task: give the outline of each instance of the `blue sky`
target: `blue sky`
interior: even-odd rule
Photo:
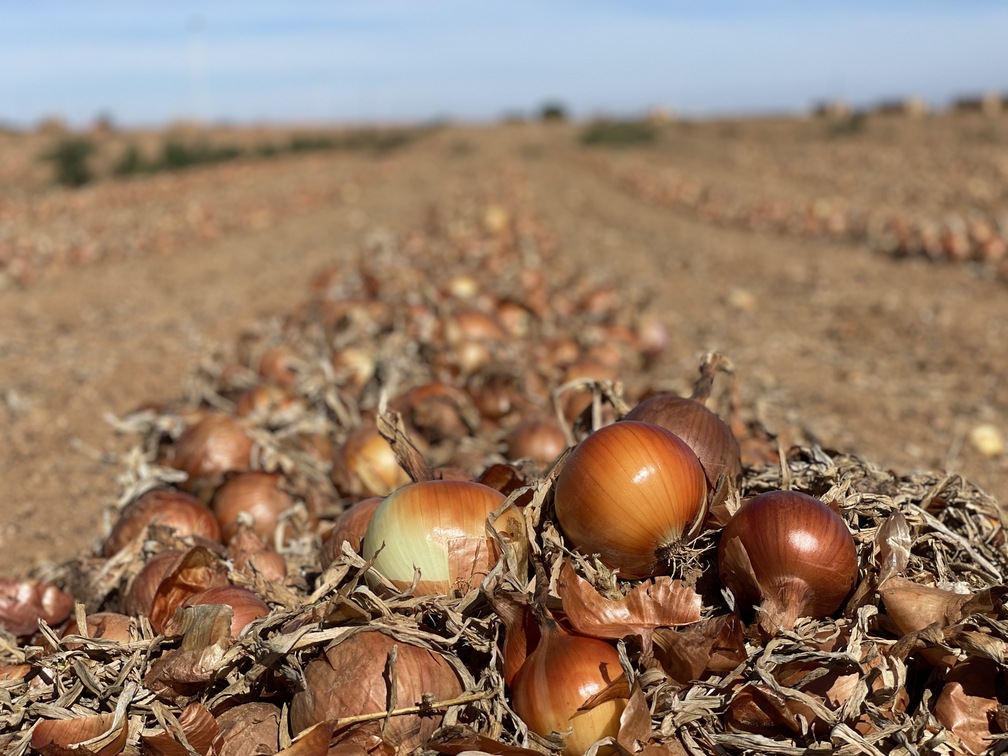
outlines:
[[[560,100],[574,116],[634,115],[659,105],[694,116],[806,110],[818,99],[838,98],[861,105],[896,96],[917,95],[940,107],[958,95],[1008,89],[1008,3],[976,0],[731,1],[565,0],[369,0],[365,2],[264,2],[260,0],[170,1],[157,5],[120,0],[0,2],[0,121],[24,126],[52,114],[82,125],[104,111],[123,125],[153,125],[179,119],[291,122],[322,121],[360,122],[425,120],[443,117],[459,120],[492,120],[510,113],[533,113],[545,100]]]

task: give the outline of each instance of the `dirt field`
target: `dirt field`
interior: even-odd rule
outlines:
[[[218,344],[230,344],[260,317],[288,312],[305,299],[308,278],[324,264],[351,258],[374,233],[407,233],[434,207],[503,201],[534,209],[556,233],[564,267],[588,270],[626,290],[652,293],[671,332],[671,347],[656,369],[655,381],[685,391],[693,379],[699,352],[718,349],[733,360],[743,402],[786,442],[812,442],[861,455],[897,470],[944,469],[962,474],[1008,503],[1008,459],[1003,452],[986,455],[970,441],[971,430],[984,423],[1008,433],[1008,287],[995,259],[956,263],[883,253],[870,234],[830,234],[814,228],[761,226],[739,211],[724,212],[657,194],[649,182],[691,179],[725,208],[804,207],[818,199],[869,210],[884,206],[973,232],[980,222],[1008,228],[1008,117],[1001,120],[872,121],[854,133],[838,134],[825,123],[667,125],[653,144],[619,149],[581,146],[578,126],[530,124],[484,128],[440,128],[389,154],[335,151],[232,164],[120,181],[107,179],[77,190],[55,189],[34,157],[45,147],[46,137],[9,134],[0,139],[0,267],[0,575],[16,576],[90,548],[103,530],[103,513],[117,495],[118,453],[134,440],[116,435],[105,417],[179,394],[185,375]]]

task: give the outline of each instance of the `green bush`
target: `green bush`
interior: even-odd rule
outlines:
[[[144,159],[138,147],[134,144],[130,144],[126,148],[113,168],[113,174],[122,177],[134,175],[149,171],[150,167]]]
[[[173,140],[169,140],[163,144],[161,159],[157,167],[162,170],[178,170],[196,166],[231,161],[243,156],[244,152],[241,148],[231,145],[216,146],[202,143],[192,145]]]
[[[89,158],[94,151],[94,146],[88,139],[76,137],[62,139],[50,152],[44,154],[43,158],[54,163],[56,174],[56,181],[63,186],[74,187],[82,186],[94,178],[89,163]]]
[[[597,146],[620,147],[647,144],[655,141],[657,137],[655,129],[649,124],[639,121],[599,121],[588,126],[581,132],[580,141],[584,144],[590,146]]]

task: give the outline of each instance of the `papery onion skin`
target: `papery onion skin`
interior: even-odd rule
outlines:
[[[215,542],[221,542],[221,529],[213,513],[196,498],[183,492],[169,489],[154,489],[143,494],[123,509],[103,546],[103,556],[111,556],[120,551],[151,524],[157,524],[173,529],[179,537],[197,536]]]
[[[745,502],[723,529],[719,546],[718,563],[721,580],[731,590],[742,613],[747,615],[757,604],[765,611],[760,623],[769,629],[775,626],[791,629],[799,617],[826,618],[838,610],[854,589],[858,575],[857,551],[849,528],[840,516],[817,498],[796,491],[770,491],[754,497]],[[752,572],[744,565],[743,553],[748,556]]]
[[[582,553],[599,555],[603,562],[624,577],[647,577],[665,569],[683,543],[699,531],[707,510],[707,484],[703,470],[696,456],[686,443],[670,432],[656,425],[634,421],[622,421],[597,430],[576,447],[565,462],[556,482],[555,507],[558,523],[570,543]]]
[[[269,606],[258,596],[250,590],[239,586],[228,585],[211,588],[191,596],[181,603],[182,607],[219,604],[230,606],[233,611],[231,626],[231,636],[236,639],[245,628],[253,621],[269,614]]]
[[[290,708],[291,731],[296,734],[320,722],[337,718],[386,711],[388,704],[388,679],[386,673],[389,651],[397,646],[396,670],[398,706],[405,707],[419,703],[424,693],[430,693],[436,701],[452,700],[462,694],[463,687],[455,671],[441,654],[390,637],[379,631],[366,630],[327,646],[323,657],[309,662],[304,669],[305,688],[294,695]],[[406,753],[425,743],[440,725],[441,716],[407,715],[392,717],[383,730],[381,720],[358,724],[348,730],[342,742],[359,744],[371,751],[382,743],[399,753]]]
[[[367,559],[374,557],[374,567],[400,589],[407,589],[414,579],[415,569],[421,570],[415,594],[448,594],[455,590],[466,591],[475,586],[496,562],[499,555],[497,545],[487,532],[487,518],[506,498],[498,491],[474,482],[436,480],[416,483],[403,487],[386,497],[376,510],[367,528],[362,547],[362,554]],[[467,564],[453,564],[453,558],[468,552],[470,557]]]
[[[553,732],[564,733],[568,730],[563,751],[564,756],[580,756],[599,739],[617,735],[621,716],[628,699],[616,698],[603,702],[584,712],[577,712],[580,707],[612,683],[625,677],[616,649],[603,640],[564,634],[554,627],[545,629],[538,646],[526,659],[512,681],[512,697],[514,709],[532,731],[544,737]]]

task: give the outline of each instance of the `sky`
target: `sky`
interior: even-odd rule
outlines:
[[[25,127],[51,115],[82,126],[103,115],[124,126],[159,125],[179,120],[288,123],[378,123],[440,120],[491,121],[507,116],[536,114],[545,102],[560,102],[573,117],[632,117],[659,107],[695,117],[808,111],[817,101],[840,99],[857,106],[917,95],[938,108],[961,96],[1008,90],[1008,2],[988,0],[747,0],[377,0],[314,2],[303,0],[170,0],[156,5],[123,0],[0,0],[0,122]]]

